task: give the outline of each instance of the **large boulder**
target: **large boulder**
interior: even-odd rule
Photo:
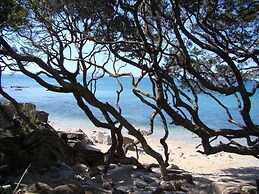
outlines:
[[[226,182],[212,182],[212,188],[213,194],[231,194],[235,193],[242,194],[255,194],[257,193],[257,189],[255,185],[252,184],[254,183],[241,184],[243,183],[230,182],[224,183]]]
[[[30,124],[26,122],[21,122],[21,121],[18,116],[17,112],[13,104],[9,102],[9,103],[0,104],[0,138],[5,137],[13,137],[22,135],[25,132],[31,131],[31,124]],[[29,103],[21,103],[19,104],[21,112],[23,112],[24,115],[29,118],[29,121],[40,128],[40,124],[41,126],[42,124],[44,129],[46,127],[43,125],[47,125],[48,121],[48,113],[41,111],[36,110],[36,105]]]
[[[0,128],[4,129],[9,128],[13,125],[13,120],[14,122],[17,118],[17,112],[13,104],[9,102],[10,103],[1,104],[0,107]],[[48,116],[49,114],[43,111],[40,111],[36,110],[36,105],[35,105],[31,103],[20,103],[19,106],[22,113],[26,116],[30,118],[33,122],[38,123],[47,123],[48,121]]]
[[[70,146],[56,133],[58,132],[48,129],[44,130],[36,130],[30,133],[14,137],[8,137],[0,139],[0,152],[1,158],[0,165],[2,166],[6,165],[12,173],[27,168],[30,164],[31,168],[43,168],[51,165],[55,165],[60,162],[63,162],[70,166],[72,166],[78,163],[82,163],[88,166],[92,166],[99,165],[103,164],[104,160],[104,153],[90,150],[77,149]]]
[[[51,165],[55,165],[57,162],[62,161],[70,165],[74,164],[75,154],[69,146],[65,144],[65,142],[58,136],[56,132],[49,130],[38,130],[30,133],[14,137],[1,138],[0,143],[0,152],[2,152],[3,158],[1,165],[7,165],[11,171],[16,171],[20,169],[25,169],[29,165],[33,168],[42,168]]]
[[[110,145],[112,144],[112,140],[110,135],[106,132],[102,131],[93,131],[93,134],[92,132],[91,138],[95,144],[96,143]]]

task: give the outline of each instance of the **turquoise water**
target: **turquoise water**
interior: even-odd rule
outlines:
[[[91,123],[80,108],[78,108],[75,100],[71,94],[54,93],[45,89],[35,82],[35,81],[20,74],[9,75],[5,74],[2,77],[2,86],[4,87],[4,91],[15,98],[18,102],[30,102],[37,105],[37,109],[45,111],[49,113],[49,120],[56,126],[63,128],[69,128],[96,129]],[[121,80],[125,85],[123,93],[121,97],[121,102],[122,114],[126,117],[128,121],[132,122],[136,128],[143,130],[148,128],[150,115],[152,114],[152,110],[141,103],[139,99],[135,98],[131,92],[130,80],[127,78],[122,78]],[[229,127],[234,128],[236,127],[227,121],[227,117],[224,110],[218,107],[218,105],[205,95],[199,95],[200,107],[200,116],[206,124],[215,129]],[[114,105],[116,101],[116,92],[119,88],[115,81],[108,77],[104,77],[102,81],[98,82],[98,89],[96,95],[100,100]],[[238,113],[236,100],[232,97],[218,96],[230,110],[235,120],[241,121],[240,117]],[[259,92],[252,98],[252,108],[251,113],[253,120],[259,123]],[[191,135],[179,126],[170,125],[170,130],[172,130],[174,135],[172,136],[179,136],[183,137]],[[148,88],[149,82],[147,78],[141,86],[141,87],[148,91],[151,88]],[[161,122],[158,118],[156,127],[158,131],[162,131],[161,126]],[[17,90],[10,86],[22,86],[26,87],[21,90]],[[101,115],[97,110],[93,110],[95,115],[99,116],[101,119]]]

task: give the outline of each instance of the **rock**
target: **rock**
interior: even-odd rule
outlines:
[[[145,191],[149,191],[147,192],[152,193],[155,191],[156,191],[156,190],[158,186],[155,187],[148,185],[149,186],[145,187]]]
[[[151,183],[155,181],[155,179],[151,177],[149,176],[151,175],[141,175],[140,178],[144,181],[148,183]]]
[[[88,173],[90,177],[92,177],[100,174],[101,172],[101,171],[98,167],[94,166],[90,168],[89,167]]]
[[[50,186],[45,183],[39,182],[33,184],[29,186],[28,186],[27,190],[32,193],[48,194],[51,194],[53,190]]]
[[[76,158],[75,160],[77,163],[81,163],[87,165],[89,167],[104,165],[104,158],[105,154],[99,151],[96,151],[84,149],[85,150],[76,150]]]
[[[102,187],[106,190],[111,190],[113,187],[113,183],[110,181],[102,181]]]
[[[43,111],[37,111],[36,109],[36,105],[35,105],[31,103],[19,103],[21,111],[26,115],[26,116],[32,118],[34,122],[39,123],[46,123],[48,122],[48,118],[49,114]],[[11,109],[15,112],[13,112],[11,113],[15,116],[17,114],[15,109],[13,108]],[[11,106],[13,106],[12,104]]]
[[[195,185],[193,181],[193,178],[191,174],[189,173],[182,173],[183,177],[186,181],[188,183],[192,185]]]
[[[111,145],[112,142],[111,137],[110,135],[105,132],[100,132],[94,131],[92,135],[91,134],[91,139],[92,139],[94,143],[98,143],[102,144]]]
[[[95,147],[93,147],[88,145],[84,147],[86,148],[84,149],[98,152],[101,152],[101,150]]]
[[[173,181],[161,181],[160,184],[160,188],[164,190],[165,191],[180,191],[181,189],[182,184],[181,182]]]
[[[72,167],[73,172],[77,174],[84,175],[88,172],[88,167],[86,165],[82,164],[78,164]]]
[[[244,191],[248,194],[256,194],[257,192],[257,188],[255,186],[247,185],[248,186],[243,186],[242,189]]]
[[[48,121],[48,118],[49,114],[43,111],[35,111],[34,113],[34,117],[35,121],[39,121],[45,123],[49,122]]]
[[[135,191],[130,194],[151,194],[149,192],[141,191]]]
[[[103,179],[101,175],[99,174],[96,175],[90,179],[96,183],[100,184],[103,183]]]
[[[83,188],[81,186],[73,184],[65,184],[67,185],[63,185],[57,186],[57,187],[53,189],[53,194],[85,194],[85,192]]]
[[[12,116],[10,117],[7,111],[8,111],[8,107],[7,109],[6,106],[2,105],[0,105],[0,128],[4,129],[11,128],[13,125],[13,121],[12,117],[13,118]]]
[[[50,166],[56,165],[61,162],[65,163],[70,166],[74,166],[76,162],[86,164],[84,165],[91,166],[102,165],[104,162],[104,153],[90,150],[82,149],[74,149],[69,146],[58,136],[56,132],[48,129],[44,130],[36,130],[30,133],[15,137],[1,138],[0,143],[1,165],[8,165],[11,171],[15,172],[21,169],[26,169],[30,163],[31,168],[42,168]]]
[[[28,156],[28,162],[32,164],[30,165],[35,168],[39,168],[56,165],[57,163],[61,161],[71,166],[75,161],[73,150],[63,142],[55,132],[48,130],[38,131],[38,130],[30,133],[24,137],[23,143],[23,147],[27,148]]]
[[[0,186],[0,193],[3,194],[8,194],[11,193],[9,194],[13,193],[13,189],[11,185],[9,183],[8,185],[4,185]]]
[[[57,132],[62,139],[69,145],[74,148],[79,150],[83,150],[86,149],[87,146],[92,145],[93,145],[93,141],[89,138],[88,137],[82,130],[77,130],[79,131],[57,131]]]
[[[15,126],[15,121],[17,120],[18,116],[17,117],[17,112],[13,104],[9,102],[0,105],[0,127],[3,129],[9,129]],[[33,123],[47,123],[48,121],[48,116],[49,114],[43,111],[37,111],[36,109],[36,105],[29,103],[20,103],[19,106],[22,113],[26,116],[30,118]],[[7,135],[10,136],[11,136],[11,134]]]
[[[133,178],[139,178],[141,176],[145,175],[145,173],[141,171],[137,171],[131,174],[132,179]]]
[[[214,194],[219,194],[223,193],[226,189],[232,186],[234,184],[222,182],[212,182],[212,190]]]
[[[158,187],[160,183],[160,180],[156,180],[153,182],[149,183],[149,185],[147,186],[152,187]]]
[[[214,194],[256,194],[257,190],[258,189],[254,186],[249,184],[238,184],[233,182],[233,183],[215,182],[213,182],[212,185],[212,190]]]
[[[144,188],[148,186],[148,184],[144,181],[140,179],[139,180],[138,178],[134,180],[133,183],[137,188]]]
[[[128,186],[119,186],[116,188],[119,192],[126,193],[132,193],[132,189]]]
[[[173,164],[169,164],[171,165],[167,168],[169,169],[174,170],[180,170],[180,169],[177,165]]]
[[[223,191],[222,194],[248,194],[246,192],[241,190],[240,188],[236,187],[229,187]]]
[[[83,140],[85,138],[86,134],[82,132],[78,132],[72,131],[74,132],[68,131],[58,131],[58,133],[62,139],[66,140],[64,141],[71,140]]]
[[[66,164],[67,163],[61,162],[59,163],[58,163],[57,167],[62,170],[71,170],[71,167]]]
[[[109,167],[110,171],[112,169],[116,169],[117,165],[115,164],[110,164]]]

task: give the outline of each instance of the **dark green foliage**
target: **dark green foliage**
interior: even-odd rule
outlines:
[[[0,30],[4,29],[5,28],[17,29],[26,24],[27,20],[26,19],[27,15],[27,11],[23,8],[24,1],[17,0],[5,0],[0,2]]]

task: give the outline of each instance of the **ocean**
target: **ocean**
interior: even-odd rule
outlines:
[[[50,122],[55,128],[68,129],[70,128],[88,130],[86,131],[98,130],[85,115],[83,111],[78,106],[72,94],[56,93],[49,91],[42,87],[35,81],[21,74],[15,73],[17,74],[2,74],[2,84],[3,90],[20,102],[34,103],[37,107],[38,110],[42,110],[48,112]],[[122,78],[120,79],[124,86],[124,90],[120,100],[123,115],[138,129],[143,130],[148,130],[149,124],[149,119],[153,111],[148,107],[142,104],[132,93],[129,78]],[[207,96],[199,93],[200,111],[199,109],[199,114],[203,121],[209,126],[214,129],[225,128],[237,128],[232,124],[230,124],[224,110],[221,108]],[[114,80],[108,77],[104,77],[101,81],[97,82],[97,88],[96,96],[104,102],[108,102],[113,105],[115,105],[117,92],[116,91],[120,89]],[[194,138],[195,136],[182,127],[173,125],[169,125],[171,139],[188,141],[189,138]],[[219,98],[229,109],[233,115],[233,118],[238,121],[241,121],[241,117],[238,113],[237,102],[233,97],[227,97],[220,94]],[[251,114],[254,121],[258,124],[259,122],[259,92],[257,91],[256,95],[252,97],[252,107]],[[155,128],[155,136],[163,134],[163,131],[161,121],[157,118]],[[148,79],[145,79],[140,87],[147,91],[151,90]],[[93,109],[94,114],[98,116],[101,120],[101,114],[98,110]],[[11,86],[22,86],[23,88],[18,89]],[[248,83],[248,87],[251,87],[251,83]]]

